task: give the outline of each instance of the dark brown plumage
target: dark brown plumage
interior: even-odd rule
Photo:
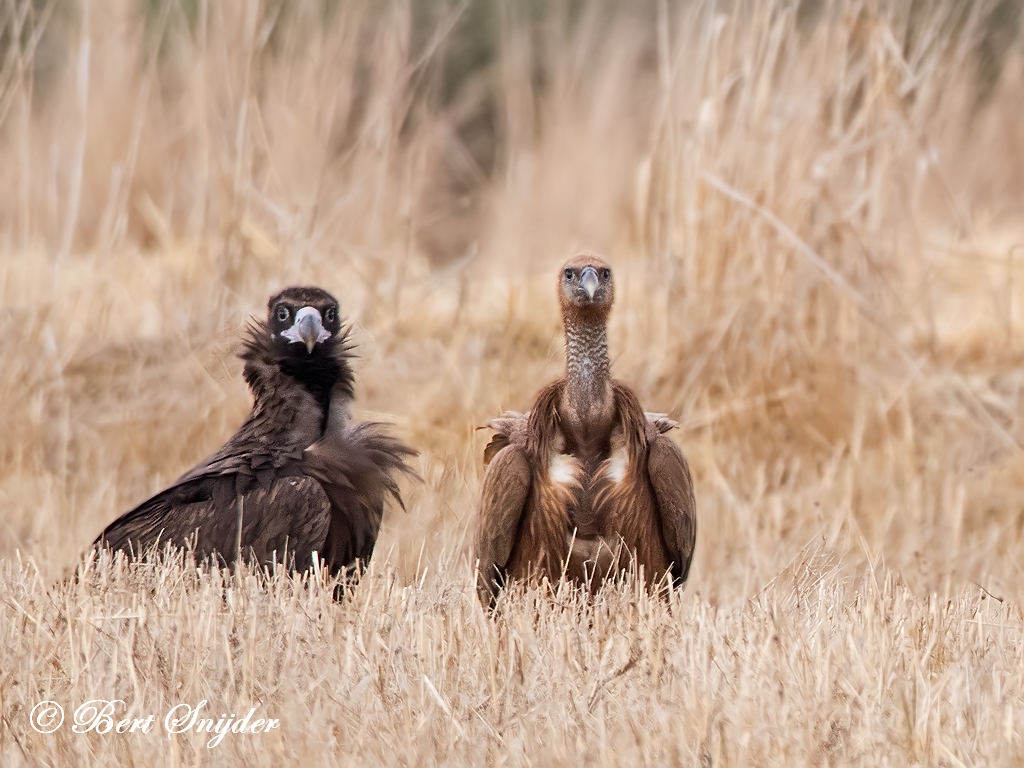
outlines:
[[[269,299],[267,322],[253,321],[243,345],[244,377],[255,399],[247,420],[220,450],[162,491],[108,525],[93,545],[137,553],[166,542],[182,547],[191,539],[197,559],[216,555],[221,562],[232,563],[238,557],[262,565],[276,560],[300,571],[310,567],[314,550],[332,574],[339,574],[359,561],[365,564],[373,552],[387,495],[401,502],[395,476],[402,472],[413,474],[404,459],[416,453],[385,432],[379,423],[354,423],[349,410],[354,394],[347,329],[341,326],[338,301],[321,288],[290,288]]]
[[[565,329],[567,357],[566,375],[541,390],[529,414],[508,413],[489,424],[497,433],[485,450],[486,471],[476,529],[479,592],[483,602],[492,602],[506,578],[568,577],[595,590],[611,574],[634,565],[652,585],[669,573],[675,587],[686,582],[695,545],[696,507],[690,471],[682,452],[663,434],[675,425],[661,414],[645,414],[631,389],[611,378],[606,338],[606,321],[613,302],[614,286],[610,265],[592,254],[580,254],[565,264],[559,274],[559,295]]]

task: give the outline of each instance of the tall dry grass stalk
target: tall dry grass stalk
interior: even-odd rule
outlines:
[[[1024,756],[1024,551],[1021,339],[1022,54],[1014,33],[991,66],[992,20],[1007,4],[854,0],[654,3],[642,9],[595,5],[345,3],[0,2],[0,403],[0,763],[10,764],[452,763],[790,765],[1017,764]],[[288,283],[319,283],[339,296],[359,343],[357,391],[362,413],[384,413],[421,453],[423,484],[406,486],[409,512],[388,511],[372,574],[339,606],[317,580],[197,571],[171,560],[132,572],[102,561],[78,584],[60,583],[104,524],[215,450],[246,414],[249,402],[233,352],[243,321]],[[505,407],[523,409],[562,365],[553,281],[558,262],[581,246],[599,250],[616,265],[618,287],[610,334],[615,375],[634,386],[646,408],[672,413],[696,479],[699,515],[697,553],[686,592],[660,602],[621,584],[587,605],[572,590],[515,592],[492,620],[475,604],[467,548],[486,438],[474,428]],[[91,698],[124,699],[135,717],[206,698],[218,714],[256,707],[283,722],[277,735],[235,737],[208,751],[199,736],[36,734],[27,714],[44,697],[73,707]]]

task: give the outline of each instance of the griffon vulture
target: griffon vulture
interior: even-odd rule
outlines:
[[[252,321],[243,344],[244,376],[255,400],[247,420],[221,449],[166,489],[110,523],[93,544],[136,553],[166,541],[182,547],[191,539],[197,559],[213,555],[230,564],[239,557],[262,566],[276,560],[300,572],[310,567],[314,550],[333,576],[371,558],[387,495],[401,502],[395,476],[401,472],[414,473],[403,460],[417,453],[386,433],[378,423],[354,423],[349,411],[354,392],[347,328],[342,328],[337,299],[318,287],[290,287],[269,299],[267,322]]]
[[[669,574],[674,587],[686,582],[693,554],[696,534],[696,504],[688,465],[681,451],[663,434],[676,424],[660,414],[645,414],[633,391],[611,377],[605,325],[613,302],[614,284],[611,267],[593,254],[581,254],[568,261],[558,273],[558,291],[565,331],[566,375],[541,390],[529,414],[508,413],[488,425],[497,432],[483,453],[486,469],[476,527],[477,583],[482,602],[492,603],[505,580],[547,577],[554,583],[563,574],[595,591],[611,573],[635,566],[652,585]]]

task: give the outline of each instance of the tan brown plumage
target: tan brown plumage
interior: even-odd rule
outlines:
[[[541,390],[529,414],[508,412],[488,425],[497,432],[484,451],[485,474],[475,536],[480,597],[486,604],[492,601],[507,578],[557,580],[562,574],[594,590],[612,573],[635,566],[652,585],[669,574],[675,587],[686,582],[694,549],[696,530],[696,507],[690,471],[683,454],[664,434],[676,424],[661,414],[645,414],[633,391],[610,376],[605,324],[614,298],[611,266],[593,254],[581,254],[566,262],[559,274],[559,295],[566,335],[566,375]]]
[[[333,576],[369,559],[374,548],[387,495],[401,502],[395,476],[403,471],[413,474],[404,459],[416,453],[385,432],[381,424],[353,422],[349,408],[354,395],[347,330],[341,326],[338,301],[320,288],[288,288],[269,300],[267,322],[252,322],[243,348],[244,376],[255,398],[247,420],[222,448],[169,487],[118,518],[105,529],[93,544],[136,554],[167,541],[179,547],[191,542],[198,559],[215,555],[222,564],[234,562],[239,554],[250,563],[268,564],[276,560],[300,571],[310,567],[314,550]]]

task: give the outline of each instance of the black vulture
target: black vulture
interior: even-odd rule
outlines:
[[[404,461],[417,453],[386,432],[383,424],[354,422],[349,409],[355,393],[348,328],[342,326],[337,299],[318,287],[290,287],[269,299],[267,322],[252,320],[243,343],[244,377],[255,400],[248,418],[221,449],[162,491],[109,524],[93,544],[137,554],[156,544],[191,545],[198,560],[214,555],[222,563],[234,563],[240,555],[246,562],[264,565],[277,561],[299,572],[311,567],[314,551],[331,575],[348,575],[356,564],[368,562],[377,538],[386,498],[390,495],[402,504],[396,479],[400,473],[416,474]]]

